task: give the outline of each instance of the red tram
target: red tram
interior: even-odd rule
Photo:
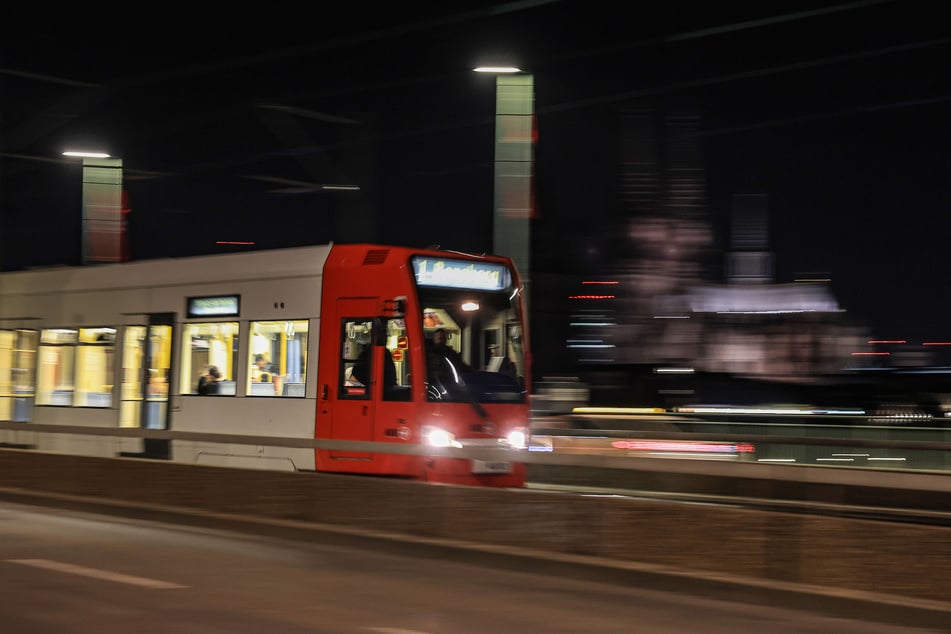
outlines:
[[[370,244],[319,246],[7,273],[0,275],[0,435],[3,444],[98,456],[132,455],[223,466],[386,475],[436,482],[496,486],[522,486],[526,467],[516,459],[529,434],[530,351],[519,277],[509,258]],[[318,448],[184,439],[165,439],[40,432],[40,425],[134,428],[317,440]],[[511,460],[440,457],[440,447],[502,447],[512,449]],[[436,332],[445,345],[432,344]]]

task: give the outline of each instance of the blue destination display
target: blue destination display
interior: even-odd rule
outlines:
[[[240,295],[234,295],[232,296],[220,296],[198,297],[188,298],[188,307],[187,311],[188,317],[223,316],[238,316],[240,313]]]
[[[504,290],[510,287],[511,283],[510,273],[505,265],[497,263],[471,261],[415,256],[411,260],[417,284],[421,286],[442,287],[481,290]]]

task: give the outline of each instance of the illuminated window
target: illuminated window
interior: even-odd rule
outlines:
[[[250,322],[250,353],[248,361],[248,381],[246,394],[250,396],[284,397],[304,397],[306,380],[308,333],[308,322],[304,320]]]
[[[342,399],[369,399],[371,395],[373,323],[370,319],[355,318],[343,319],[340,356],[341,358],[339,384],[339,394]]]
[[[73,405],[81,407],[111,407],[114,378],[114,359],[116,332],[114,328],[83,328],[79,330],[78,345],[76,349],[75,386]]]
[[[411,394],[409,348],[405,320],[401,318],[393,318],[386,321],[386,339],[383,363],[383,400],[406,401],[411,400]]]
[[[0,330],[0,421],[27,422],[32,419],[32,406],[35,390],[35,377],[37,342],[37,332],[33,330]]]
[[[147,377],[143,426],[149,429],[168,429],[168,414],[171,358],[173,327],[169,324],[155,323],[148,326],[146,333],[144,357],[147,361]]]
[[[203,376],[217,374],[212,386],[201,393],[220,395],[235,395],[235,373],[237,366],[237,353],[239,337],[239,322],[216,322],[214,323],[193,323],[183,324],[183,347],[181,375],[181,394],[199,394],[198,385]]]
[[[122,352],[122,361],[120,397],[120,427],[128,427],[137,428],[141,426],[140,422],[143,397],[143,361],[145,357],[146,326],[138,325],[128,325],[124,329]]]
[[[73,402],[76,346],[78,339],[78,331],[74,329],[44,329],[41,333],[39,351],[36,405],[70,406]]]

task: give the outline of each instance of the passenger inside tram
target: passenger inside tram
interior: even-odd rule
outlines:
[[[255,355],[255,367],[253,373],[255,381],[262,382],[270,382],[279,371],[275,365],[263,354],[260,353]]]
[[[213,365],[209,367],[208,372],[200,377],[197,387],[197,391],[199,395],[204,395],[217,394],[218,392],[220,376],[220,372],[216,366]]]
[[[356,386],[363,387],[369,385],[369,347],[364,347],[354,364],[345,371],[345,384],[348,386]]]

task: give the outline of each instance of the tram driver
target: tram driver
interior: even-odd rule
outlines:
[[[466,365],[462,359],[461,355],[448,344],[450,335],[445,328],[438,328],[433,334],[427,353],[430,357],[430,366],[435,362],[441,362],[443,358],[458,367],[464,367]]]
[[[459,383],[462,378],[461,374],[466,374],[472,370],[459,353],[448,344],[451,334],[445,328],[438,328],[433,334],[432,339],[427,342],[427,364],[428,374],[433,380],[437,380],[445,385]]]

